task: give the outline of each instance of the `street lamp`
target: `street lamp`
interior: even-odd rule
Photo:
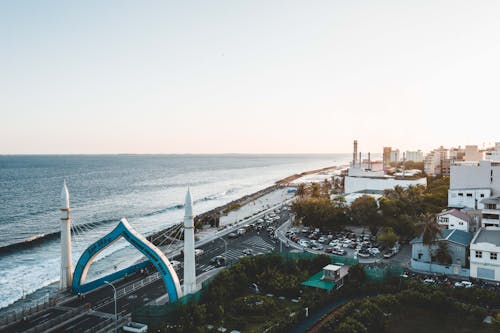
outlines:
[[[227,242],[221,235],[220,239],[224,242],[224,266],[227,266],[227,260],[226,256],[227,250]]]
[[[115,332],[118,332],[117,317],[117,304],[116,293],[116,289],[113,284],[107,281],[105,281],[103,282],[109,285],[113,288],[114,294],[114,303],[115,321]]]

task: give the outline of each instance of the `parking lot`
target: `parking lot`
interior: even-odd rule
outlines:
[[[377,242],[374,236],[364,232],[347,231],[328,233],[323,233],[318,229],[314,229],[307,227],[293,227],[286,231],[285,235],[289,240],[304,249],[315,251],[319,253],[323,253],[363,260],[376,261],[383,259],[390,259],[397,255],[400,249],[399,243],[391,248],[387,248]]]

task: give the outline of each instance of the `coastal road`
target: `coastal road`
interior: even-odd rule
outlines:
[[[84,332],[102,324],[111,323],[114,319],[114,305],[113,292],[111,286],[105,286],[88,293],[82,298],[75,297],[54,307],[39,313],[15,325],[1,329],[0,332],[25,332],[30,328],[47,326],[46,332]],[[226,258],[228,264],[238,260],[250,251],[252,255],[258,255],[280,250],[279,241],[273,237],[274,232],[265,231],[270,226],[277,227],[289,219],[289,212],[283,212],[280,216],[280,220],[267,225],[261,230],[251,228],[244,234],[236,238],[225,236],[214,239],[198,248],[203,249],[203,255],[196,257],[196,276],[212,271],[218,265],[212,261],[214,257],[221,256]],[[137,273],[114,283],[117,290],[128,288],[135,285],[139,285],[136,289],[117,300],[117,312],[123,314],[129,314],[136,308],[167,294],[162,279],[152,279],[154,271],[147,275]],[[182,282],[182,266],[176,271]],[[141,281],[149,280],[152,282],[144,286],[140,286]],[[175,256],[175,260],[183,261],[180,256]],[[282,251],[289,250],[283,246]],[[250,220],[245,224],[251,224]]]

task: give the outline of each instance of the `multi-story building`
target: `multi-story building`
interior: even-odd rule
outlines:
[[[494,161],[496,162],[500,162],[500,142],[496,142],[495,145],[495,147],[486,152],[485,157],[486,160]]]
[[[450,148],[449,153],[449,159],[454,162],[457,161],[463,161],[464,159],[465,153],[465,149],[464,149],[459,146],[458,148]]]
[[[383,165],[384,169],[386,169],[390,167],[391,158],[391,154],[392,148],[390,147],[384,147],[383,150]]]
[[[429,176],[433,176],[440,175],[441,173],[441,163],[440,154],[435,151],[432,151],[426,155],[424,161],[424,173]]]
[[[470,245],[470,276],[474,278],[478,278],[496,281],[500,281],[500,228],[493,228],[481,228],[473,238]]]
[[[400,154],[399,149],[394,149],[396,150],[391,150],[390,157],[390,162],[392,162],[396,163],[400,161]]]
[[[477,163],[455,163],[451,165],[450,182],[450,188],[448,192],[448,207],[478,209],[482,209],[482,222],[483,226],[500,226],[500,162],[496,162],[484,160]]]
[[[423,152],[420,150],[416,150],[418,151],[406,151],[406,161],[421,162],[423,162],[424,158]]]
[[[464,161],[472,162],[476,162],[480,161],[484,159],[484,152],[479,150],[478,146],[476,145],[466,145],[465,148]]]

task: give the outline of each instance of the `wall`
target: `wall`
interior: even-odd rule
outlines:
[[[438,219],[438,224],[447,226],[447,229],[456,229],[461,230],[467,232],[469,231],[469,224],[468,222],[458,218],[451,214],[444,214],[439,216],[438,215],[437,221]],[[441,222],[443,218],[447,218],[449,222]]]
[[[411,185],[427,185],[427,179],[423,178],[411,180],[399,180],[392,178],[375,178],[359,177],[355,177],[345,176],[345,193],[351,193],[366,190],[378,190],[382,191],[386,189],[392,189],[397,185],[401,186],[405,188]]]
[[[471,277],[478,278],[478,268],[490,269],[494,271],[494,276],[492,280],[500,281],[500,247],[494,245],[490,243],[472,243],[471,246],[470,262],[471,272]],[[490,254],[490,253],[497,253],[497,260],[490,260]],[[476,251],[482,251],[482,258],[476,258]]]
[[[481,202],[482,199],[487,198],[491,196],[491,190],[488,188],[484,188],[452,189],[448,190],[448,207],[463,208],[465,207],[473,209],[482,209],[485,207]]]
[[[466,248],[462,245],[450,242],[446,242],[448,243],[448,249],[450,254],[452,258],[452,263],[455,264],[465,265],[466,259]],[[420,262],[428,264],[430,260],[428,246],[421,243],[412,244],[412,259]],[[436,252],[438,248],[438,244],[434,244],[431,249],[432,253]],[[419,260],[419,253],[423,254],[422,255]]]
[[[468,278],[471,272],[469,269],[461,267],[457,265],[443,266],[444,265],[435,264],[429,265],[429,263],[423,263],[412,259],[411,264],[411,268],[419,271],[436,273],[440,274],[455,275],[459,275]]]
[[[491,196],[500,195],[500,164],[489,161],[481,161],[480,163],[468,164],[454,164],[451,166],[450,177],[450,190],[459,189],[485,189],[490,188],[492,191]]]

